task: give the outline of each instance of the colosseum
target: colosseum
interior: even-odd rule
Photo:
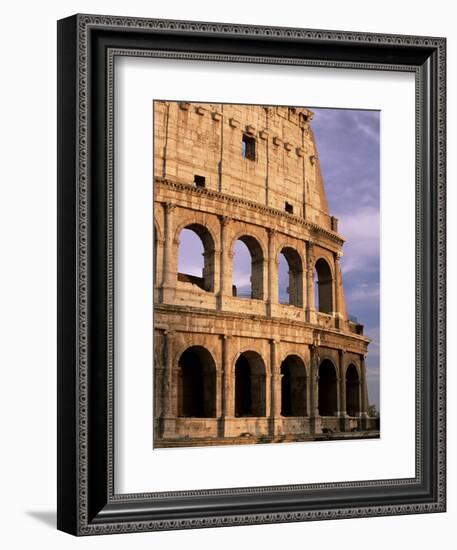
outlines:
[[[338,220],[329,213],[316,144],[311,127],[313,112],[306,108],[154,101],[154,447],[164,447],[379,437],[377,422],[369,417],[365,361],[370,339],[363,335],[363,326],[348,318],[340,262],[344,240],[338,231]],[[202,268],[198,275],[179,272],[180,235],[183,230],[190,230],[200,239],[203,251]],[[239,241],[249,250],[249,289],[242,292],[233,281],[234,250]],[[286,297],[280,295],[278,270],[281,257],[288,265]]]

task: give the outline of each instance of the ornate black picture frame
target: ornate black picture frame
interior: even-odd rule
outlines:
[[[58,459],[58,528],[71,534],[82,535],[345,518],[445,511],[445,71],[446,41],[441,38],[282,28],[88,15],[77,15],[58,21]],[[115,494],[113,479],[113,260],[113,61],[116,55],[148,56],[255,63],[403,71],[415,73],[416,107],[416,474],[414,478],[333,483],[160,493]]]

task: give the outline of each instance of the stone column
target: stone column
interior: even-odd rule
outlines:
[[[280,341],[272,339],[270,342],[270,369],[271,375],[270,392],[270,432],[273,436],[281,433],[282,428],[281,413],[281,381],[282,377],[279,368],[277,357],[277,346]]]
[[[267,308],[267,315],[271,317],[274,312],[274,308],[278,303],[278,266],[275,257],[275,240],[276,230],[272,229],[268,229],[268,285]]]
[[[153,277],[154,281],[154,303],[158,303],[161,299],[161,289],[163,282],[163,260],[164,246],[165,240],[156,236],[154,244],[155,248],[154,265],[153,267],[154,273]]]
[[[362,419],[362,429],[366,429],[367,425],[368,411],[368,393],[366,375],[366,362],[365,364],[366,355],[361,355],[360,363],[361,371],[361,376],[359,388],[360,388],[359,396],[360,410],[360,415]]]
[[[164,248],[165,238],[159,238],[157,235],[154,240],[155,251],[154,264],[154,280],[155,286],[160,287],[163,281],[163,260]]]
[[[165,231],[163,257],[163,267],[162,271],[163,275],[162,292],[162,302],[171,302],[174,298],[174,290],[176,286],[177,275],[176,270],[176,258],[173,258],[173,247],[174,243],[173,234],[173,212],[175,205],[171,203],[164,203],[165,217]]]
[[[228,234],[229,225],[231,222],[231,218],[224,216],[219,216],[220,224],[220,240],[221,244],[220,257],[220,268],[219,273],[220,279],[218,301],[218,309],[223,309],[223,303],[224,297],[232,296],[232,275],[230,251],[230,244]]]
[[[216,369],[215,382],[216,401],[215,414],[216,418],[220,418],[222,413],[223,388],[223,375],[221,369]]]
[[[307,292],[307,288],[308,284],[307,277],[306,252],[306,246],[305,244],[299,249],[299,253],[301,257],[303,262],[301,276],[301,280],[299,272],[295,275],[296,285],[298,289],[298,303],[300,304],[304,311],[308,304]]]
[[[314,243],[310,240],[306,242],[306,271],[305,269],[306,277],[306,320],[309,322],[316,322],[316,316],[314,298]]]
[[[260,270],[262,278],[260,290],[256,293],[262,301],[267,301],[267,296],[268,292],[267,283],[269,269],[268,260],[264,258],[260,263]],[[255,286],[251,287],[254,291]],[[252,284],[255,285],[254,281],[252,281]]]
[[[341,349],[338,350],[339,362],[338,392],[339,393],[338,408],[338,415],[340,418],[340,427],[341,431],[345,431],[345,418],[347,417],[346,388],[345,363],[345,350]]]
[[[174,387],[174,366],[173,361],[175,332],[171,330],[167,330],[165,333],[165,366],[163,379],[162,398],[162,437],[167,438],[174,435],[175,429],[175,421],[177,413],[176,408],[176,403],[174,403],[175,388]]]
[[[177,418],[178,414],[178,377],[180,373],[180,370],[177,365],[173,365],[171,372],[171,380],[170,403],[170,412],[172,418]]]
[[[310,381],[310,427],[311,433],[321,433],[322,430],[321,425],[321,421],[318,408],[318,390],[319,378],[318,374],[319,366],[319,350],[317,344],[310,345],[310,368],[311,372]]]
[[[215,246],[214,249],[206,250],[203,252],[204,264],[203,273],[202,273],[204,281],[204,287],[207,292],[213,292],[217,295],[219,293],[220,277],[219,271],[220,263],[220,249]]]
[[[172,376],[173,364],[173,347],[175,332],[168,330],[165,333],[165,352],[166,356],[165,365],[164,381],[163,394],[163,417],[170,417],[172,409],[172,382],[173,374]]]
[[[221,339],[222,351],[222,376],[221,385],[222,389],[221,412],[220,433],[222,437],[230,435],[230,419],[234,417],[234,373],[231,368],[230,361],[231,335],[222,335]]]
[[[334,283],[334,305],[335,327],[340,328],[342,316],[341,307],[341,294],[340,296],[342,286],[341,283],[341,278],[340,263],[341,253],[337,251],[334,255],[334,268],[335,272]]]
[[[340,392],[340,404],[338,408],[338,416],[342,416],[342,417],[346,416],[346,409],[347,405],[346,400],[346,374],[344,368],[346,352],[343,348],[338,351],[339,368],[340,374],[339,378],[340,384],[339,390]]]
[[[309,367],[307,372],[306,383],[306,410],[305,414],[309,419],[312,415],[313,410],[312,407],[312,393],[314,388],[312,386],[313,370],[311,360],[309,360]]]

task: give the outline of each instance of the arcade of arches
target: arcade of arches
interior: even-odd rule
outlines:
[[[161,352],[157,357],[156,382],[155,444],[166,446],[181,444],[213,444],[247,437],[251,440],[314,439],[331,434],[348,437],[369,432],[373,424],[367,416],[368,404],[365,374],[365,359],[367,343],[360,326],[349,321],[345,309],[337,254],[327,254],[318,244],[283,238],[276,232],[265,232],[266,238],[248,226],[223,217],[190,220],[186,209],[166,207],[164,213],[165,232],[158,224],[154,234],[156,341]],[[327,330],[332,331],[329,347],[321,344]],[[291,351],[280,356],[277,348],[289,346]],[[341,348],[343,334],[347,352]],[[186,221],[180,224],[181,210]],[[264,329],[262,319],[270,320]]]
[[[180,434],[188,422],[192,423],[193,435],[197,438],[239,437],[247,433],[259,437],[274,437],[284,433],[310,436],[326,431],[345,432],[363,429],[361,423],[367,403],[359,373],[364,366],[364,358],[341,352],[332,359],[320,357],[317,348],[310,346],[307,360],[292,350],[279,361],[278,344],[274,340],[270,342],[270,354],[265,355],[258,351],[248,350],[232,354],[232,338],[222,338],[222,353],[218,354],[202,345],[193,344],[173,355],[173,346],[176,342],[176,335],[168,332],[165,336],[165,355],[168,347],[177,366],[170,371],[175,372],[176,381],[168,381],[163,399],[170,418],[164,428]],[[176,391],[168,391],[171,385]]]
[[[377,426],[369,416],[365,360],[370,340],[363,333],[363,327],[348,316],[340,262],[345,238],[338,233],[338,221],[329,212],[316,145],[310,125],[313,112],[303,108],[154,101],[154,241],[153,245],[154,339],[154,446],[161,447],[368,437],[378,437]]]
[[[215,273],[219,273],[219,294],[225,286],[230,288],[230,294],[234,297],[273,302],[304,308],[310,312],[315,311],[327,314],[337,313],[335,299],[339,291],[337,278],[333,276],[329,262],[335,262],[334,272],[339,273],[339,268],[333,256],[327,259],[321,257],[314,262],[314,269],[306,270],[303,266],[305,260],[294,246],[280,246],[278,258],[266,274],[265,265],[273,259],[267,258],[260,241],[253,235],[240,235],[233,243],[228,259],[222,268],[223,254],[217,253],[215,241],[210,231],[204,225],[197,223],[190,223],[180,228],[172,250],[163,250],[163,241],[158,241],[156,229],[154,233],[154,280],[160,270],[157,259],[160,251],[161,258],[165,257],[171,266],[176,265],[176,274],[170,276],[172,288],[184,283],[209,293],[215,293],[217,284]],[[311,252],[308,252],[308,262],[313,262]],[[312,251],[314,245],[310,244],[307,251]],[[169,274],[169,265],[164,273]],[[267,290],[267,276],[269,285]]]

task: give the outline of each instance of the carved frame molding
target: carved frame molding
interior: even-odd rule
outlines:
[[[59,228],[58,373],[58,529],[74,534],[83,535],[374,516],[445,511],[445,180],[446,42],[444,38],[301,29],[77,14],[58,23],[58,181]],[[116,55],[152,56],[170,58],[283,64],[415,72],[416,84],[416,271],[416,477],[401,479],[159,493],[115,494],[113,484],[113,222],[113,60]]]

